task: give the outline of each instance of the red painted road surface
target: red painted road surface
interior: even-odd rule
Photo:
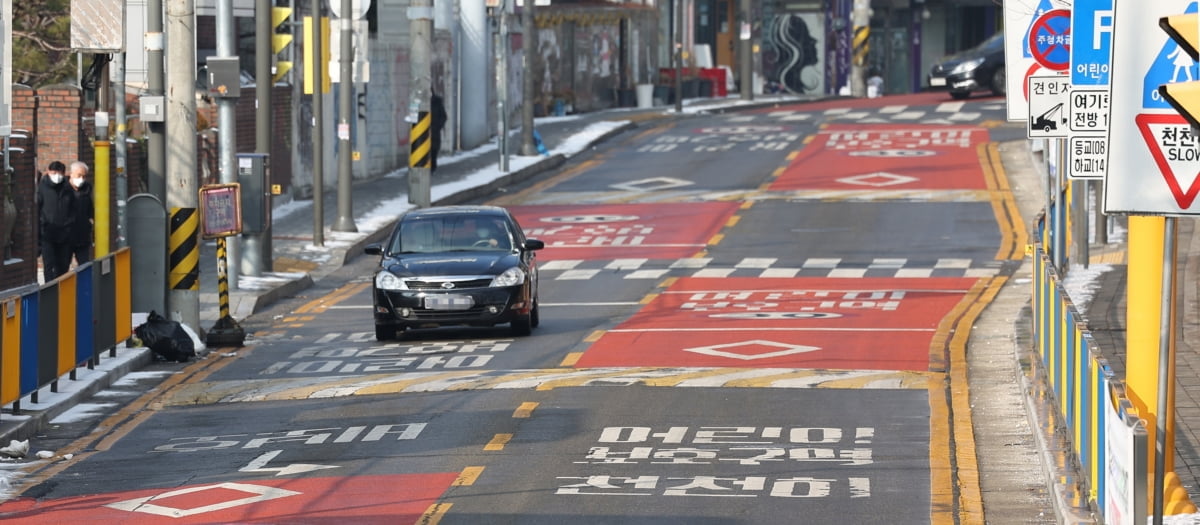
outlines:
[[[774,191],[805,190],[915,190],[986,189],[986,184],[979,160],[978,146],[990,140],[986,129],[967,126],[960,127],[908,125],[831,125],[821,130],[769,187]]]
[[[735,202],[702,202],[696,203],[518,206],[510,208],[530,238],[541,239],[548,247],[537,255],[539,260],[608,260],[622,258],[659,258],[664,259],[690,257],[703,249],[711,238],[721,230],[740,204]]]
[[[630,319],[606,333],[586,350],[576,367],[743,367],[824,368],[922,371],[930,369],[930,346],[939,324],[964,297],[976,280],[969,278],[852,278],[682,278]]]
[[[254,480],[124,492],[42,501],[19,499],[0,506],[0,520],[6,524],[117,523],[139,524],[148,523],[194,524],[201,523],[286,523],[290,524],[337,523],[391,524],[416,522],[457,477],[458,473],[436,473],[373,476]]]

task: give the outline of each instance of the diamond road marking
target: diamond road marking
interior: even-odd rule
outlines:
[[[897,185],[918,181],[918,178],[886,172],[875,172],[873,173],[859,175],[838,179],[839,182],[855,185],[878,187]]]
[[[692,185],[694,184],[689,181],[674,178],[664,177],[655,177],[627,182],[620,184],[614,184],[609,186],[618,189],[639,192],[643,192],[658,191]]]
[[[765,340],[751,340],[740,342],[691,348],[685,348],[684,351],[720,357],[726,357],[743,360],[764,359],[814,351],[821,348],[802,345],[796,345]],[[726,349],[742,348],[753,349],[757,347],[772,347],[782,349],[772,352],[753,354],[748,354],[726,351]]]
[[[302,493],[284,489],[250,484],[228,482],[212,485],[185,488],[152,496],[128,500],[104,505],[110,508],[132,512],[138,512],[169,517],[184,517],[276,499],[298,495]],[[239,491],[253,494],[253,496],[189,509],[182,509],[166,506],[156,505],[149,502],[156,500],[164,500],[172,497],[217,489]]]

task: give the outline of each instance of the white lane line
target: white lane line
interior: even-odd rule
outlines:
[[[587,302],[565,303],[539,303],[540,306],[553,307],[578,307],[601,306],[636,306],[642,303],[635,301],[631,301],[629,302]]]

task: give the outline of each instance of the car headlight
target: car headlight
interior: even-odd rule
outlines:
[[[387,271],[380,271],[375,278],[375,285],[377,289],[388,290],[406,290],[407,287],[402,279]]]
[[[977,58],[963,62],[954,67],[950,72],[950,74],[960,74],[969,72],[977,68],[984,62],[984,58]]]
[[[512,267],[493,279],[490,287],[503,287],[514,286],[523,283],[525,276],[525,272],[518,267]]]

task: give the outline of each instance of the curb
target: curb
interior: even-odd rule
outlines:
[[[134,354],[123,362],[107,370],[100,372],[98,376],[88,381],[77,381],[82,387],[66,395],[66,397],[51,404],[44,410],[23,408],[19,417],[26,417],[12,428],[1,432],[5,439],[20,441],[31,438],[47,426],[54,419],[85,401],[96,393],[109,387],[116,381],[133,372],[144,368],[153,361],[153,354],[148,348],[142,347],[129,348],[125,347],[122,355]],[[60,379],[58,383],[77,383],[69,379]],[[97,370],[87,370],[83,373],[97,373]],[[41,403],[29,403],[36,406]],[[116,359],[108,356],[108,360]]]

